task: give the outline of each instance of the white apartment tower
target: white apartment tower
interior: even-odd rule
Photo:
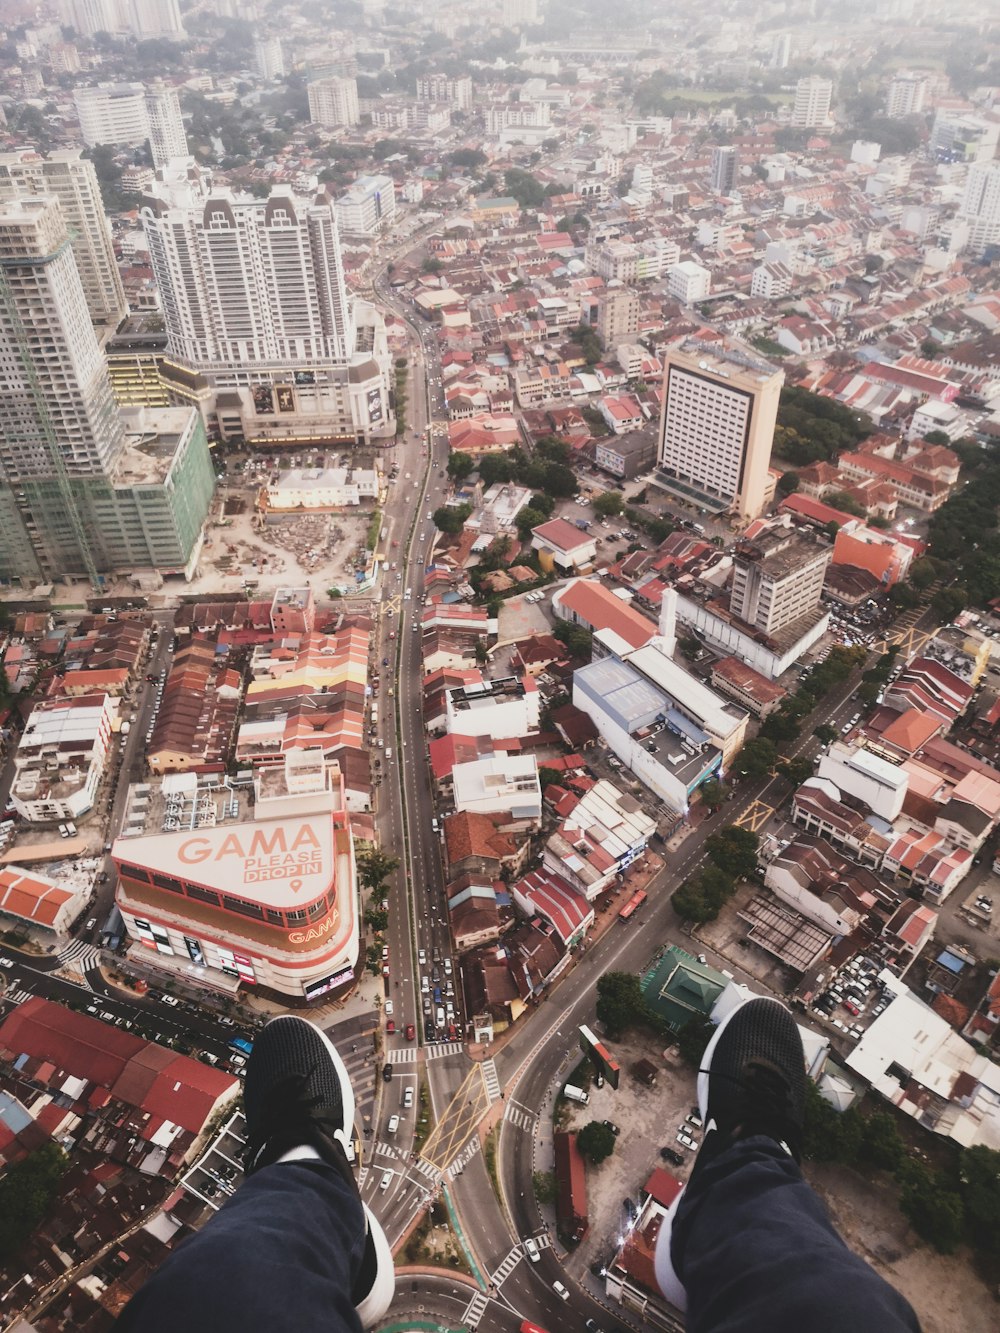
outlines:
[[[0,155],[0,202],[25,196],[52,196],[58,199],[71,239],[72,248],[91,319],[94,324],[116,327],[129,311],[114,254],[111,233],[93,163],[83,158],[80,149],[54,150],[46,159],[33,151]]]
[[[181,19],[178,0],[128,0],[128,22],[133,35],[138,39],[154,38],[183,39],[185,34]]]
[[[726,350],[692,341],[666,354],[658,462],[663,480],[685,498],[697,500],[718,511],[727,510],[747,520],[758,516],[765,507],[769,465],[783,372],[738,350]]]
[[[923,109],[928,88],[927,76],[916,73],[900,72],[892,80],[888,89],[886,111],[887,116],[891,118],[901,118],[920,113]]]
[[[124,83],[77,88],[74,92],[74,99],[80,124],[81,136],[85,145],[91,147],[101,144],[126,144],[136,146],[142,145],[149,137],[149,120],[144,87],[137,83]]]
[[[769,63],[771,68],[783,69],[788,67],[791,59],[792,41],[790,33],[776,34],[772,43]]]
[[[738,158],[738,150],[732,146],[718,146],[713,148],[711,163],[711,188],[714,193],[725,196],[731,195],[736,189],[739,165]]]
[[[418,77],[416,81],[416,95],[419,100],[437,103],[445,103],[463,109],[470,109],[473,103],[473,93],[471,77],[467,75],[463,76],[454,76],[439,73]]]
[[[503,27],[516,28],[537,25],[540,21],[538,0],[502,0],[502,10],[501,19]]]
[[[326,128],[357,125],[360,119],[357,83],[354,78],[332,76],[310,82],[307,86],[310,120],[314,123]]]
[[[231,190],[211,187],[189,159],[164,169],[140,209],[168,334],[168,353],[163,374],[174,396],[212,414],[226,438],[344,440],[360,434],[365,440],[389,430],[390,417],[385,380],[389,362],[383,323],[364,302],[348,302],[334,200],[324,191],[307,198],[276,187],[265,201],[232,194]]]
[[[816,611],[820,604],[826,570],[832,555],[832,546],[822,545],[789,525],[773,525],[753,540],[739,543],[733,556],[733,581],[730,599],[730,611],[746,623],[772,638]]]
[[[59,19],[62,24],[72,28],[82,36],[92,36],[99,31],[112,32],[120,30],[123,26],[121,7],[118,0],[60,0],[58,7]]]
[[[261,78],[268,81],[283,77],[286,71],[283,51],[280,39],[276,37],[257,39],[254,46],[255,65],[258,73]]]
[[[599,297],[596,328],[606,348],[613,349],[623,343],[633,341],[638,333],[641,308],[639,297],[632,289],[619,284],[611,286]]]
[[[149,142],[154,168],[164,167],[172,158],[187,158],[188,148],[178,94],[176,88],[160,85],[147,90],[146,103],[149,126]]]
[[[987,248],[1000,245],[1000,160],[973,162],[969,168],[960,213],[969,226],[968,250],[977,255],[982,255]]]
[[[794,128],[813,128],[825,125],[828,121],[832,98],[833,86],[831,80],[816,76],[810,76],[797,81],[791,123]]]

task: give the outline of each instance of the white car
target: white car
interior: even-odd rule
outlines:
[[[169,995],[163,995],[162,1003],[170,1007],[176,1007],[179,1005],[179,1001],[176,997]]]
[[[553,1282],[553,1288],[557,1295],[564,1301],[568,1301],[569,1297],[569,1290],[559,1281],[557,1280]]]
[[[540,1258],[540,1252],[537,1244],[533,1238],[529,1237],[523,1241],[524,1252],[532,1262],[539,1262]]]
[[[392,1017],[393,1013],[393,1002],[390,998],[385,1001],[384,1009],[386,1017]]]
[[[409,1086],[404,1089],[403,1100],[403,1105],[404,1109],[410,1109],[413,1105],[413,1088]]]
[[[422,948],[418,950],[418,961],[421,966],[426,965],[426,951]]]
[[[391,1170],[386,1170],[382,1176],[379,1186],[379,1190],[383,1192],[386,1191],[391,1183],[393,1174]]]
[[[397,1131],[400,1123],[400,1118],[398,1114],[393,1114],[390,1118],[387,1125],[387,1132],[394,1135]]]

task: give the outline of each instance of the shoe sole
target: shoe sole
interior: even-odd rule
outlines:
[[[686,1291],[673,1266],[670,1247],[671,1243],[673,1223],[685,1191],[686,1185],[677,1195],[670,1205],[661,1222],[654,1253],[654,1272],[657,1284],[665,1299],[680,1312],[687,1313],[687,1300]]]
[[[731,1020],[745,1008],[746,1000],[729,1013],[718,1026],[710,1041],[702,1058],[697,1079],[697,1099],[703,1124],[707,1127],[709,1119],[708,1112],[708,1097],[712,1057],[717,1046]],[[766,1002],[777,1006],[786,1013],[788,1007],[778,1000],[767,996],[753,996],[753,1001],[757,1003]]]
[[[369,1293],[356,1307],[362,1326],[368,1328],[383,1317],[391,1305],[395,1290],[394,1260],[387,1238],[381,1225],[371,1212],[367,1204],[363,1204],[369,1235],[375,1251],[377,1267],[375,1280]]]
[[[305,1024],[320,1038],[335,1069],[340,1086],[344,1119],[344,1131],[336,1131],[334,1136],[340,1142],[345,1154],[349,1154],[349,1146],[354,1128],[356,1108],[355,1098],[349,1074],[335,1046],[320,1028],[307,1020],[294,1015],[278,1015],[270,1020],[264,1027],[269,1028],[277,1024]]]

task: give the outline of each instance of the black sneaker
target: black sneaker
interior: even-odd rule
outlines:
[[[293,1148],[311,1147],[348,1182],[357,1195],[357,1184],[347,1159],[347,1147],[354,1132],[355,1098],[348,1073],[332,1042],[314,1024],[291,1014],[273,1018],[257,1036],[247,1065],[243,1096],[248,1133],[245,1162],[247,1176],[278,1161]],[[367,1236],[365,1255],[351,1295],[363,1325],[367,1326],[382,1317],[391,1302],[394,1289],[394,1270],[391,1252],[382,1228],[362,1200]]]
[[[770,997],[753,997],[730,1012],[716,1030],[703,1057],[697,1081],[698,1108],[705,1127],[704,1138],[692,1172],[692,1177],[712,1159],[740,1139],[759,1134],[773,1140],[798,1161],[800,1157],[805,1093],[804,1051],[798,1029],[787,1007]],[[685,1190],[679,1192],[661,1222],[653,1263],[658,1285],[668,1301],[683,1313],[687,1307],[686,1291],[674,1264],[671,1250],[674,1222]]]
[[[741,1139],[758,1135],[774,1140],[798,1162],[801,1156],[806,1080],[803,1044],[795,1021],[784,1003],[768,997],[754,997],[732,1011],[720,1024],[707,1047],[697,1081],[698,1102],[705,1129],[705,1147],[713,1155]]]

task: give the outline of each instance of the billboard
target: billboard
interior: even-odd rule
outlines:
[[[589,1056],[597,1072],[601,1073],[612,1087],[617,1090],[619,1085],[620,1071],[619,1065],[604,1045],[596,1037],[589,1027],[581,1025],[579,1029],[580,1037],[580,1046],[585,1055]]]
[[[376,424],[382,421],[383,417],[382,400],[382,392],[380,386],[367,390],[366,401],[368,417],[371,424]]]
[[[304,989],[305,997],[309,1000],[313,1000],[345,984],[354,977],[353,967],[347,966],[314,982],[305,984]]]
[[[295,403],[293,390],[291,386],[287,385],[276,385],[274,391],[276,396],[278,411],[282,413],[289,413],[295,411]]]
[[[273,414],[275,410],[273,390],[270,385],[258,384],[253,387],[252,393],[255,412],[259,415],[266,415]]]

